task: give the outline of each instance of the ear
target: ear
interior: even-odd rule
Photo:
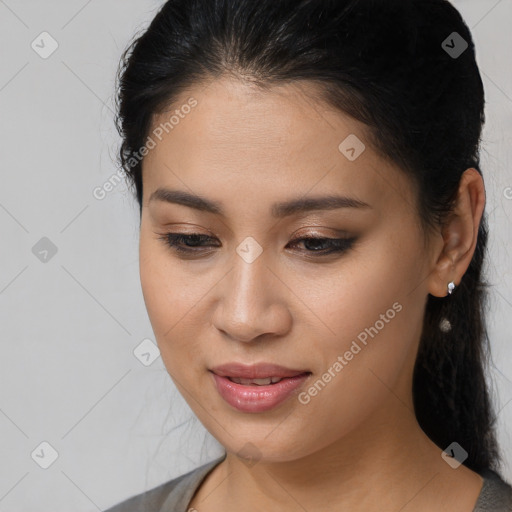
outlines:
[[[433,254],[434,258],[433,267],[429,277],[428,288],[430,294],[439,297],[448,295],[448,283],[452,281],[458,286],[472,259],[476,246],[479,227],[486,201],[485,189],[482,177],[476,169],[470,168],[464,172],[461,178],[454,210],[447,220],[439,236],[439,242]]]

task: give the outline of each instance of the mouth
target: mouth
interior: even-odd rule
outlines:
[[[261,364],[250,367],[237,364],[230,364],[210,370],[218,393],[230,406],[239,411],[247,413],[254,413],[263,412],[275,408],[286,400],[305,384],[312,373],[307,370],[293,370],[275,365]]]
[[[277,382],[281,379],[295,377],[307,373],[312,373],[305,369],[293,369],[270,363],[260,363],[252,365],[247,365],[240,363],[228,363],[214,367],[210,371],[219,376],[234,379],[233,382],[247,384],[266,385]]]
[[[232,377],[227,377],[230,381],[239,384],[249,386],[265,386],[275,384],[287,378],[292,378],[290,377],[279,377],[270,377],[258,379],[251,379]]]

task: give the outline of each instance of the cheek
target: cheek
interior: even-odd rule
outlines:
[[[382,314],[394,321],[397,305],[393,310],[393,304],[397,302],[402,305],[410,300],[406,296],[410,291],[410,279],[408,275],[417,272],[407,268],[411,265],[403,259],[398,266],[396,253],[381,244],[373,247],[366,247],[328,271],[320,270],[310,273],[307,279],[295,280],[294,290],[312,314],[308,314],[326,336],[321,342],[324,347],[326,343],[339,349],[370,327],[380,320]]]
[[[379,387],[392,386],[415,350],[421,331],[424,303],[424,291],[419,285],[421,272],[414,248],[397,247],[392,240],[388,241],[383,240],[373,248],[366,248],[356,257],[329,274],[328,278],[319,274],[315,280],[304,280],[296,290],[298,295],[306,298],[304,302],[315,315],[310,317],[318,327],[317,333],[311,337],[305,351],[309,360],[318,362],[317,369],[331,391],[323,391],[326,401],[342,399],[347,407],[356,406],[358,400],[372,399],[372,388],[376,394]]]
[[[156,239],[157,235],[145,231],[141,233],[139,252],[141,286],[150,318],[157,330],[154,334],[161,336],[171,329],[186,312],[191,308],[196,290],[188,283],[180,263],[176,263],[176,259],[166,247],[164,241]]]
[[[194,310],[200,299],[200,290],[188,281],[182,271],[165,249],[161,247],[162,242],[141,234],[139,259],[140,263],[140,278],[142,291],[149,318],[164,362],[167,366],[170,361],[177,359],[170,354],[179,351],[185,352],[179,356],[187,358],[194,352],[193,346],[190,342],[190,331],[193,327],[192,319]]]
[[[337,293],[343,308],[333,306],[337,296],[331,295],[331,300],[317,306],[333,309],[329,325],[335,334],[328,332],[325,336],[311,337],[314,341],[307,349],[308,359],[315,362],[316,371],[314,377],[298,398],[299,403],[298,410],[303,423],[311,426],[322,425],[321,443],[334,440],[352,431],[368,417],[386,404],[407,403],[409,369],[412,365],[416,347],[415,339],[420,335],[416,326],[422,321],[418,309],[403,300],[395,300],[399,294],[392,290],[385,295],[365,298],[364,294],[354,292],[351,301]],[[389,411],[397,410],[390,406]]]

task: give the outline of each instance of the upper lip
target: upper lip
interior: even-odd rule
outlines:
[[[215,367],[211,369],[212,372],[220,376],[253,379],[272,377],[278,377],[282,378],[291,377],[310,372],[306,370],[299,370],[287,368],[282,366],[270,363],[260,363],[252,365],[247,365],[240,363],[227,363]]]

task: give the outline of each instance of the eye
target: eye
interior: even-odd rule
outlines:
[[[190,254],[190,255],[202,252],[200,248],[205,246],[199,244],[209,240],[214,240],[211,236],[196,233],[194,234],[167,233],[158,238],[164,241],[165,244],[178,253]]]
[[[196,233],[192,234],[172,233],[166,233],[158,238],[174,251],[179,254],[187,256],[199,256],[205,253],[211,253],[211,245],[204,243],[216,239],[207,235]],[[299,243],[304,243],[309,249],[299,251],[307,254],[320,257],[335,253],[341,253],[349,250],[355,242],[357,238],[335,238],[313,237],[301,237],[291,241],[288,245],[296,246]],[[213,247],[220,247],[218,244]]]
[[[305,252],[318,253],[320,256],[335,253],[340,253],[346,251],[352,247],[356,239],[354,238],[335,238],[313,237],[302,237],[291,241],[290,244],[294,245],[298,243],[304,243],[304,247],[313,247],[313,249]],[[324,248],[317,249],[323,246]]]

